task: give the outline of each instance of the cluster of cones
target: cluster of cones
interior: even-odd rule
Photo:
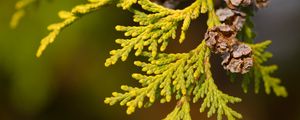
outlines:
[[[221,63],[224,69],[229,71],[233,73],[241,73],[243,74],[249,72],[253,65],[252,50],[250,46],[246,44],[241,42],[236,38],[237,34],[242,28],[246,20],[246,14],[240,11],[239,11],[238,7],[242,6],[243,7],[254,5],[258,8],[265,7],[269,1],[265,0],[255,0],[257,1],[249,0],[224,0],[227,4],[227,8],[222,8],[217,10],[216,13],[222,23],[221,25],[208,29],[205,35],[206,44],[213,52],[217,54],[221,54],[223,59],[222,63]]]

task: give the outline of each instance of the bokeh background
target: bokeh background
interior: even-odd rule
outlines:
[[[114,39],[122,37],[122,33],[114,31],[114,26],[119,24],[126,25],[133,25],[131,18],[132,14],[115,7],[107,7],[86,16],[62,32],[54,43],[50,45],[44,54],[41,58],[36,58],[35,53],[38,47],[40,40],[49,32],[45,29],[48,24],[60,21],[57,16],[57,12],[62,9],[69,10],[75,5],[85,3],[85,0],[53,0],[49,1],[41,0],[40,4],[29,8],[27,14],[17,29],[13,30],[9,28],[9,24],[10,18],[14,11],[14,5],[17,0],[0,0],[0,120],[100,120],[104,119],[113,120],[154,120],[164,118],[173,108],[176,103],[160,104],[156,104],[151,108],[139,110],[132,115],[126,115],[125,108],[117,105],[111,107],[103,103],[105,97],[110,96],[113,91],[120,91],[120,85],[126,84],[133,85],[139,85],[130,77],[132,73],[140,70],[131,63],[135,58],[124,62],[120,62],[113,66],[108,68],[104,67],[105,58],[109,57],[108,51],[120,47],[114,43]],[[212,60],[215,79],[219,87],[227,93],[242,98],[242,102],[231,106],[243,114],[245,120],[300,120],[300,96],[299,92],[300,58],[300,20],[300,0],[271,0],[270,6],[266,9],[260,10],[254,18],[257,35],[257,42],[268,39],[273,40],[273,43],[268,50],[274,53],[274,57],[270,60],[269,64],[277,64],[281,67],[274,75],[281,78],[289,93],[289,98],[281,98],[277,97],[273,94],[267,95],[262,91],[255,95],[252,88],[248,94],[243,94],[239,80],[232,84],[225,75],[225,71],[219,66],[220,58],[216,57]],[[176,41],[172,42],[167,51],[170,52],[184,52],[193,49],[202,40],[205,29],[206,16],[201,16],[200,19],[193,22],[189,31],[187,41],[180,46]],[[199,109],[200,103],[196,104],[192,104],[192,115],[194,119],[206,120],[206,114],[198,113]]]

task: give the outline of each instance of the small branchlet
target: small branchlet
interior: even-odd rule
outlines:
[[[236,97],[230,96],[224,93],[220,90],[219,90],[214,82],[211,71],[210,70],[209,51],[206,51],[206,53],[204,61],[204,69],[205,69],[204,73],[205,79],[203,83],[197,85],[200,87],[196,87],[193,92],[195,96],[193,101],[194,103],[198,101],[200,97],[201,98],[204,98],[203,102],[200,109],[200,112],[204,112],[207,107],[208,110],[207,117],[211,117],[213,114],[217,114],[217,118],[218,120],[222,120],[222,115],[226,116],[228,120],[235,120],[236,118],[241,119],[242,115],[239,113],[235,111],[226,104],[228,103],[232,103],[241,102],[241,99]]]
[[[73,23],[80,18],[80,17],[97,10],[103,6],[108,4],[112,2],[112,0],[89,0],[90,3],[82,5],[79,5],[75,7],[70,11],[60,11],[58,14],[60,18],[64,20],[64,21],[58,23],[52,24],[48,26],[48,30],[51,31],[48,35],[41,40],[41,43],[38,50],[36,54],[37,58],[41,56],[43,52],[50,43],[54,42],[54,41],[61,31],[62,30]]]
[[[271,74],[279,68],[275,65],[265,66],[262,64],[268,60],[268,59],[272,57],[272,54],[269,52],[264,52],[267,47],[272,43],[269,40],[258,44],[251,45],[252,49],[254,49],[253,54],[253,58],[255,59],[253,72],[252,72],[248,74],[252,74],[253,77],[254,75],[255,85],[255,92],[258,94],[261,81],[261,79],[264,83],[265,91],[267,94],[270,94],[272,89],[276,96],[288,97],[286,96],[288,95],[286,89],[281,85],[281,80],[278,78],[272,77]]]
[[[190,112],[190,108],[189,97],[182,97],[177,103],[177,104],[174,110],[169,114],[168,114],[166,118],[162,120],[191,120]]]
[[[37,2],[39,1],[37,0],[20,0],[16,3],[15,7],[16,11],[13,15],[10,22],[10,27],[13,29],[17,27],[20,21],[24,16],[27,13],[25,12],[28,7]]]

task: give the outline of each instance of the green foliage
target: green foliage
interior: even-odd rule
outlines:
[[[233,120],[236,118],[242,119],[242,115],[230,108],[227,104],[228,103],[234,103],[239,102],[242,100],[241,99],[236,97],[230,96],[224,93],[220,90],[219,90],[214,82],[211,71],[210,70],[209,51],[208,52],[207,50],[206,55],[204,62],[205,72],[204,70],[205,75],[204,76],[206,77],[204,81],[204,83],[200,84],[197,85],[194,90],[194,93],[196,97],[194,97],[193,101],[194,103],[200,99],[198,98],[204,98],[203,102],[200,109],[200,112],[205,112],[203,111],[207,108],[209,109],[208,112],[207,116],[210,117],[214,114],[217,113],[217,119],[220,120],[222,119],[222,115],[226,115],[228,120]]]
[[[176,39],[176,31],[180,22],[184,22],[181,28],[181,34],[178,42],[182,43],[185,39],[185,32],[189,27],[191,20],[196,19],[200,13],[200,8],[202,13],[208,12],[206,11],[208,6],[211,16],[211,20],[216,18],[213,11],[212,6],[211,0],[205,1],[207,0],[197,0],[191,5],[182,10],[174,10],[166,8],[151,2],[148,0],[139,0],[138,3],[145,10],[151,12],[150,14],[141,11],[133,8],[129,10],[135,14],[133,18],[134,21],[139,23],[139,26],[116,26],[116,30],[125,32],[125,36],[129,36],[129,39],[117,39],[116,43],[120,44],[122,48],[121,49],[113,50],[110,53],[112,56],[106,60],[105,66],[109,66],[116,63],[120,57],[122,61],[125,61],[132,50],[136,50],[135,55],[138,56],[143,52],[146,46],[151,53],[151,57],[155,57],[158,53],[158,49],[163,52],[166,48],[170,39]],[[209,23],[210,25],[214,25],[213,23]],[[123,6],[123,8],[128,8],[126,7]],[[208,2],[209,4],[205,3]]]
[[[93,12],[106,5],[111,4],[116,4],[116,6],[134,13],[133,20],[139,24],[136,26],[116,26],[116,30],[125,32],[124,35],[128,38],[122,39],[117,39],[115,43],[120,44],[121,48],[110,52],[111,56],[105,61],[105,66],[109,66],[114,64],[120,59],[124,62],[133,50],[136,56],[142,56],[148,58],[148,61],[134,61],[135,65],[142,68],[143,73],[135,73],[131,76],[138,81],[141,85],[140,87],[134,87],[126,85],[120,86],[124,93],[113,92],[111,97],[105,98],[105,103],[112,105],[118,103],[122,106],[127,105],[127,114],[131,114],[138,108],[149,107],[157,101],[161,103],[169,102],[173,99],[177,100],[177,104],[172,112],[166,116],[165,120],[190,120],[190,105],[191,101],[194,103],[202,101],[200,112],[207,111],[207,117],[217,114],[218,120],[222,120],[223,116],[226,116],[228,120],[242,119],[242,115],[236,111],[229,107],[229,103],[233,104],[241,101],[241,99],[236,97],[231,96],[218,89],[217,85],[215,84],[211,70],[210,57],[211,52],[204,40],[194,49],[187,53],[164,53],[169,41],[177,38],[176,32],[180,27],[179,43],[184,42],[187,31],[190,25],[191,21],[199,17],[201,13],[208,13],[208,18],[207,23],[208,29],[221,24],[215,12],[213,0],[196,0],[189,6],[181,10],[175,10],[163,7],[148,0],[89,0],[89,3],[76,6],[70,11],[59,11],[59,17],[64,21],[47,26],[51,32],[41,41],[41,45],[37,53],[38,58],[48,45],[53,42],[62,29],[67,27],[86,14]],[[242,86],[244,92],[248,92],[248,87],[253,79],[255,86],[255,92],[258,93],[261,82],[264,82],[265,90],[268,95],[273,90],[276,95],[286,97],[287,93],[284,87],[280,85],[280,79],[272,77],[270,74],[274,72],[277,68],[276,66],[264,66],[263,63],[273,55],[269,52],[265,52],[266,47],[272,42],[268,41],[257,44],[253,44],[253,40],[255,36],[253,32],[253,24],[250,18],[253,14],[251,10],[245,10],[247,14],[246,21],[242,30],[239,34],[239,38],[250,45],[253,51],[252,56],[254,63],[252,70],[244,75]],[[138,4],[141,8],[132,7]]]
[[[249,73],[245,74],[242,83],[242,87],[245,93],[249,92],[248,91],[248,87],[252,80],[254,81],[254,89],[255,93],[259,93],[259,90],[261,86],[261,82],[263,81],[264,82],[265,92],[270,95],[272,89],[276,95],[277,96],[287,97],[288,94],[285,88],[286,87],[284,87],[280,85],[281,81],[279,78],[272,77],[271,74],[277,70],[279,68],[275,65],[271,65],[267,66],[263,65],[269,59],[273,56],[271,52],[265,52],[265,50],[271,43],[271,41],[269,40],[256,44],[253,44],[253,41],[256,35],[252,30],[254,26],[250,16],[253,16],[253,12],[248,9],[244,10],[248,15],[247,19],[246,17],[246,22],[242,31],[239,36],[248,43],[252,43],[250,45],[253,50],[253,54],[252,56],[254,60],[254,66],[252,70]]]
[[[253,72],[249,73],[250,74],[252,73],[254,77],[255,83],[255,92],[258,93],[259,91],[260,84],[261,80],[264,82],[265,92],[268,94],[272,93],[271,92],[272,89],[276,95],[279,96],[286,97],[287,95],[287,93],[286,88],[280,85],[281,82],[279,78],[272,77],[271,74],[279,68],[275,65],[266,66],[262,65],[265,62],[270,58],[272,57],[272,54],[269,52],[264,52],[267,47],[267,46],[271,44],[271,40],[270,42],[269,40],[258,44],[252,45],[253,50],[253,57],[255,60],[254,64]]]
[[[204,71],[202,66],[205,52],[207,49],[205,46],[205,42],[202,42],[199,47],[189,53],[166,54],[162,53],[158,54],[155,59],[150,57],[148,64],[147,62],[136,61],[135,64],[136,65],[143,68],[142,69],[147,75],[135,73],[131,76],[140,82],[142,84],[142,88],[138,88],[130,89],[125,85],[120,88],[127,92],[123,93],[113,94],[112,98],[106,98],[105,103],[114,104],[119,101],[121,101],[120,105],[124,105],[126,102],[128,107],[127,113],[131,114],[136,107],[142,108],[145,97],[149,98],[149,102],[147,101],[145,105],[147,106],[153,104],[156,99],[160,99],[160,103],[170,102],[174,93],[177,100],[186,95],[190,96],[194,86],[194,84],[198,79],[199,77]],[[146,56],[151,57],[151,53],[145,53],[142,55]]]
[[[179,118],[189,119],[189,114],[187,109],[189,109],[189,99],[193,98],[193,102],[196,103],[201,98],[205,99],[199,111],[202,112],[208,107],[208,117],[210,117],[217,112],[218,119],[222,119],[222,115],[226,115],[228,119],[233,120],[236,118],[241,118],[240,114],[230,108],[227,103],[241,102],[241,99],[234,97],[228,95],[219,90],[214,82],[210,69],[210,64],[209,60],[210,54],[210,50],[205,45],[205,41],[203,41],[197,48],[188,53],[167,54],[163,53],[158,54],[155,58],[151,58],[151,53],[145,52],[144,56],[150,57],[149,62],[136,61],[135,65],[142,67],[142,71],[146,72],[146,75],[135,73],[131,76],[136,79],[142,84],[142,88],[135,87],[131,87],[124,85],[120,88],[126,92],[124,93],[120,93],[114,92],[112,97],[105,99],[105,103],[113,105],[119,101],[121,106],[125,105],[128,106],[127,113],[130,114],[135,111],[136,108],[147,107],[153,104],[158,98],[161,103],[170,102],[173,95],[180,105],[181,106],[176,106],[173,112],[168,115],[165,119],[181,119]]]
[[[187,120],[191,120],[191,118],[190,113],[189,115],[190,109],[189,98],[187,97],[182,97],[180,101],[179,100],[175,108],[164,120],[180,120],[182,119]]]

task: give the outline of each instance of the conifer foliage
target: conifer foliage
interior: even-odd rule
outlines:
[[[133,73],[132,77],[142,85],[139,87],[124,85],[120,86],[123,92],[113,92],[111,97],[107,97],[104,102],[110,105],[118,103],[122,106],[127,106],[127,114],[131,114],[138,108],[149,107],[157,101],[164,103],[174,100],[177,102],[172,112],[165,117],[165,120],[191,120],[190,107],[192,103],[197,103],[201,102],[200,112],[207,112],[207,118],[216,115],[218,120],[222,120],[224,116],[229,120],[242,119],[242,115],[228,105],[242,101],[240,98],[229,95],[220,90],[214,81],[213,74],[210,69],[210,58],[211,54],[219,54],[223,59],[221,65],[228,71],[233,74],[240,74],[243,76],[242,89],[247,93],[250,82],[254,84],[255,93],[259,93],[260,85],[262,82],[268,95],[272,91],[278,96],[286,97],[287,93],[284,87],[280,85],[281,80],[270,75],[277,69],[277,65],[265,66],[264,64],[268,59],[272,57],[271,53],[265,51],[271,41],[254,44],[253,40],[255,36],[251,19],[255,10],[267,6],[268,0],[222,0],[221,8],[215,9],[214,0],[196,0],[190,5],[183,9],[175,9],[178,4],[185,0],[89,0],[89,3],[76,6],[70,11],[60,11],[59,16],[63,21],[48,26],[49,34],[41,40],[41,44],[37,52],[37,58],[41,55],[48,45],[53,42],[61,30],[69,26],[77,20],[87,14],[96,11],[106,5],[115,5],[134,14],[133,21],[139,24],[136,26],[124,26],[120,25],[116,26],[116,30],[124,32],[125,38],[114,40],[121,47],[110,52],[110,56],[105,63],[107,67],[116,63],[120,59],[124,62],[130,53],[148,58],[148,61],[135,61],[134,64],[138,67],[142,68],[142,73]],[[178,38],[180,43],[184,42],[186,34],[191,22],[200,16],[200,14],[208,14],[207,24],[208,28],[205,37],[197,47],[189,52],[185,53],[164,53],[169,41]],[[11,26],[15,27],[22,16],[26,7],[38,0],[20,0],[17,4],[17,12],[13,15]],[[180,31],[180,36],[177,35],[178,28]]]

